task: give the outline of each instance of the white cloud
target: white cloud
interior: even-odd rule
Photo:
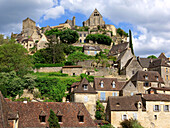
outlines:
[[[142,0],[138,1],[134,0],[106,0],[108,1],[102,0],[83,0],[85,1],[77,0],[61,0],[61,6],[73,12],[80,12],[84,14],[88,17],[89,17],[92,11],[96,8],[100,11],[102,15],[110,20],[114,23],[118,25],[120,22],[124,22],[132,24],[134,26],[133,31],[135,38],[133,39],[134,43],[135,51],[136,55],[140,55],[145,56],[152,54],[158,55],[160,52],[164,52],[168,55],[170,56],[170,23],[169,24],[170,18],[170,1],[168,0]],[[135,36],[138,34],[138,37]],[[139,32],[141,33],[139,36]]]
[[[44,20],[51,19],[49,18],[54,19],[61,17],[60,16],[64,14],[64,8],[61,6],[56,6],[56,7],[48,9],[45,13]]]

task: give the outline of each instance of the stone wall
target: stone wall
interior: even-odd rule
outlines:
[[[83,70],[83,68],[62,68],[62,73],[68,74],[70,76],[74,76],[72,75],[78,76],[83,73],[84,73]]]
[[[35,69],[34,72],[58,72],[62,70],[62,67],[40,67],[39,69]]]

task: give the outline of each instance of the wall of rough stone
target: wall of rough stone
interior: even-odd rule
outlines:
[[[39,69],[35,69],[34,72],[57,72],[61,71],[62,67],[40,67]]]

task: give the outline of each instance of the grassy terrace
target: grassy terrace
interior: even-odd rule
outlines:
[[[63,75],[62,73],[58,72],[45,73],[43,72],[39,72],[35,73],[32,73],[32,75],[36,76],[38,79],[38,77],[41,78],[51,78],[52,79],[59,78],[60,80],[73,79],[77,81],[80,81],[81,80],[80,76],[73,76]]]

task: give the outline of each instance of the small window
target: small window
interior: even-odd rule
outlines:
[[[164,105],[164,111],[167,112],[169,111],[169,105]]]
[[[101,92],[100,95],[100,100],[105,101],[106,100],[105,93],[106,92]]]
[[[122,116],[122,120],[127,120],[128,118],[129,117],[125,114],[123,115]]]
[[[82,34],[80,34],[80,37],[82,37]]]
[[[82,42],[81,38],[80,40],[80,44]]]
[[[166,75],[166,80],[168,80],[168,75]]]
[[[137,120],[137,113],[133,113],[133,119],[136,120]]]
[[[84,40],[84,43],[86,43],[86,40]]]
[[[115,96],[118,96],[117,92],[115,92]]]
[[[133,96],[134,95],[132,91],[131,96]]]
[[[84,122],[84,116],[78,116],[79,123],[80,122]]]
[[[115,96],[115,93],[113,91],[112,96]]]
[[[146,74],[145,79],[148,80],[148,76]]]
[[[157,115],[154,115],[154,119],[157,120]]]
[[[57,116],[59,124],[61,121],[62,123],[62,116]]]
[[[88,96],[84,96],[84,101],[87,102],[88,102]]]
[[[115,88],[115,81],[113,81],[112,84],[112,88]]]
[[[135,73],[133,69],[132,74],[134,74]]]
[[[94,51],[95,56],[97,53],[97,51]]]
[[[41,122],[47,122],[45,120],[46,116],[39,116],[40,123]]]
[[[166,72],[168,73],[168,68],[166,68]]]
[[[148,81],[147,83],[146,81],[144,84],[145,87],[148,87],[149,85]]]
[[[84,37],[86,37],[86,34],[84,34]]]
[[[154,111],[160,111],[160,105],[154,105]]]
[[[73,73],[73,77],[74,76],[77,74]]]
[[[30,43],[30,48],[32,46]]]
[[[157,75],[156,78],[157,82],[159,80]]]
[[[88,90],[88,85],[84,85],[84,90]]]
[[[88,51],[88,55],[90,55],[90,51]]]
[[[102,80],[100,84],[101,86],[102,89],[104,86],[104,82]]]

